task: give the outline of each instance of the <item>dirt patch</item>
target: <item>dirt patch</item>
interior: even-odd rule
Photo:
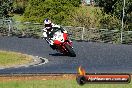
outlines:
[[[28,80],[65,80],[63,79],[68,80],[76,79],[76,74],[67,74],[55,75],[51,74],[53,75],[46,74],[48,75],[18,75],[14,76],[16,75],[10,76],[0,76],[0,82],[14,81]]]

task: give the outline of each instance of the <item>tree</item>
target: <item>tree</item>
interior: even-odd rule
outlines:
[[[22,14],[23,14],[26,6],[27,6],[28,0],[13,0],[13,13]]]
[[[0,1],[0,17],[9,17],[8,13],[9,14],[10,11],[11,13],[12,7],[12,1],[10,0],[4,0]]]
[[[25,20],[32,21],[43,22],[44,18],[49,18],[54,21],[54,22],[58,24],[62,24],[66,25],[70,23],[66,20],[70,20],[70,14],[74,11],[74,7],[79,7],[79,4],[82,2],[79,0],[29,0],[29,3],[25,10],[24,17],[25,15]]]
[[[116,16],[120,21],[122,18],[123,8],[122,10],[123,6],[123,2],[124,0],[95,0],[96,4],[101,7],[103,7],[104,12],[106,12],[108,14],[109,13]],[[132,18],[131,20],[132,16],[132,7],[131,9],[132,5],[132,0],[125,0],[125,19],[124,17],[125,28],[127,29],[131,29],[132,25],[131,27],[132,23]]]
[[[103,7],[104,11],[107,13],[113,13],[114,8],[113,7],[118,0],[95,0],[96,4],[101,7]]]
[[[131,0],[125,0],[125,15],[124,20],[125,26],[124,24],[125,28],[124,26],[125,30],[132,30],[132,18],[131,20],[132,16],[132,10],[131,6],[132,8],[132,4]],[[114,16],[115,14],[118,18],[119,19],[121,20],[123,15],[123,0],[118,0],[115,5],[114,8]]]

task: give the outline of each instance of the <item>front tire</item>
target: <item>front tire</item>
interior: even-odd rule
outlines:
[[[72,57],[76,57],[76,55],[72,48],[72,47],[67,44],[65,44],[65,47],[68,52],[68,55]]]

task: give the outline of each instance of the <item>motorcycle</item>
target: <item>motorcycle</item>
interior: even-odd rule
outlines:
[[[66,33],[64,33],[60,30],[56,30],[53,35],[53,38],[51,38],[53,42],[53,43],[56,47],[56,51],[58,51],[63,54],[66,55],[73,57],[76,57],[76,55],[73,49],[72,44],[72,40],[71,42],[68,38],[68,34]]]

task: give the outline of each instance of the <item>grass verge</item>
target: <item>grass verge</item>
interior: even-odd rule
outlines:
[[[19,75],[21,76],[16,75],[18,76],[0,76],[0,88],[132,88],[132,83],[128,84],[86,84],[82,86],[78,85],[76,81],[76,75],[57,75],[59,76],[51,75],[39,75],[35,76],[37,75],[28,76],[22,75],[24,76]]]
[[[24,54],[14,52],[6,51],[0,51],[0,66],[9,67],[11,66],[20,65],[28,63],[32,61],[32,57]]]
[[[23,81],[16,81],[4,82],[0,82],[0,88],[132,88],[132,83],[128,84],[86,84],[82,86],[78,85],[76,81],[77,80],[70,80],[66,79],[68,80],[37,80]]]

